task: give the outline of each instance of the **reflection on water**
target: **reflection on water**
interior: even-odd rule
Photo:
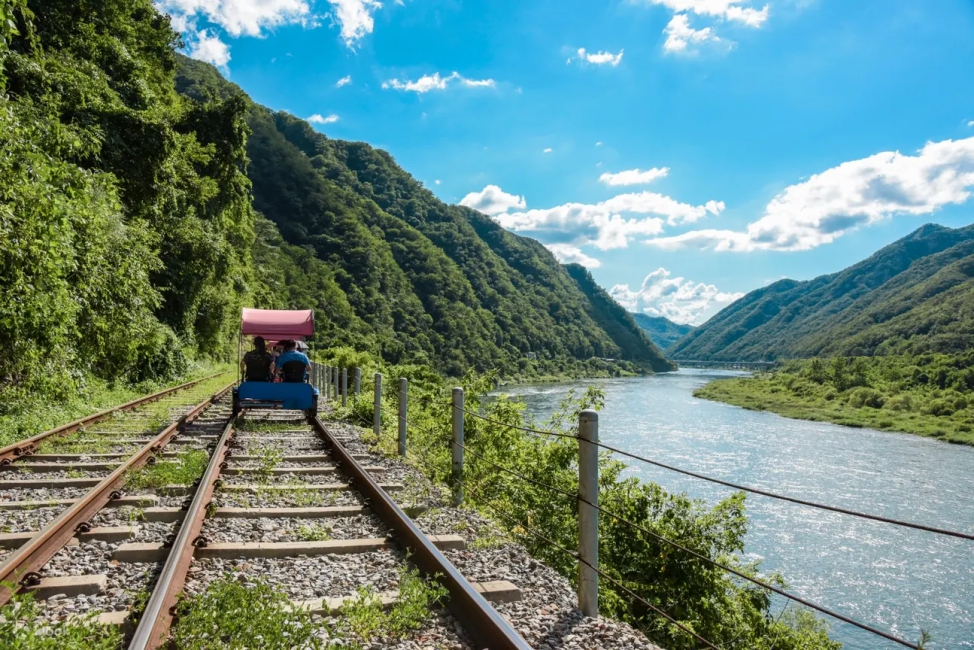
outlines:
[[[692,391],[713,378],[741,373],[691,370],[645,378],[591,381],[555,385],[514,387],[505,392],[521,396],[539,422],[546,419],[570,388],[598,384],[606,390],[606,405],[600,416],[600,437],[605,443],[703,474],[811,500],[974,534],[974,449],[918,437],[795,420],[693,398]],[[747,500],[750,522],[746,552],[750,558],[762,560],[764,569],[782,572],[794,593],[911,640],[919,639],[921,627],[935,636],[930,648],[974,648],[974,543],[852,518],[750,495]],[[672,490],[712,502],[731,493],[729,489],[629,460],[632,474]],[[836,621],[831,634],[850,648],[877,649],[890,647],[890,643]]]

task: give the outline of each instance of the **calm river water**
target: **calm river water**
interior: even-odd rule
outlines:
[[[608,444],[703,474],[807,499],[974,534],[974,449],[911,436],[788,419],[694,398],[692,390],[715,378],[737,373],[687,370],[646,378],[592,381],[544,386],[518,386],[506,392],[522,397],[539,423],[551,413],[570,388],[600,383],[606,391],[606,405],[600,416],[600,438]],[[922,627],[934,635],[930,648],[974,648],[974,543],[830,513],[750,495],[747,501],[750,524],[745,554],[761,561],[764,570],[777,570],[786,577],[793,593],[916,642]],[[638,477],[713,503],[731,490],[634,461],[630,471]],[[871,650],[898,646],[836,621],[831,635],[851,648]]]

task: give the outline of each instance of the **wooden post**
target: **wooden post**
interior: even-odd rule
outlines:
[[[454,387],[452,393],[452,459],[453,499],[454,506],[459,506],[463,499],[463,490],[462,486],[464,454],[464,390],[460,387]]]
[[[596,570],[598,566],[598,539],[599,511],[590,504],[598,505],[599,488],[598,447],[598,414],[592,410],[583,410],[579,416],[579,568],[578,607],[585,616],[596,618],[599,614],[598,593],[599,576]]]
[[[401,378],[399,384],[399,390],[398,439],[398,449],[401,457],[406,457],[407,439],[407,411],[408,389],[408,382],[406,378]]]
[[[376,372],[374,378],[374,408],[373,423],[374,433],[378,438],[381,434],[381,414],[382,392],[382,377],[381,373]]]

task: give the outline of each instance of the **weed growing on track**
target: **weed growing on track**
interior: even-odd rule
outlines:
[[[179,454],[175,461],[161,461],[151,465],[145,465],[141,469],[128,473],[126,479],[126,486],[134,489],[158,488],[170,485],[191,485],[204,474],[209,461],[209,454],[203,450],[195,450]]]
[[[173,633],[174,645],[182,650],[206,650],[252,648],[300,648],[304,650],[318,650],[325,647],[322,636],[323,624],[313,622],[310,612],[292,607],[287,594],[262,581],[243,585],[229,577],[210,584],[202,594],[183,600],[178,604],[179,618]]]
[[[325,525],[317,524],[300,525],[297,530],[297,536],[303,541],[327,541],[331,539],[331,528]]]
[[[272,472],[282,461],[285,455],[284,450],[282,446],[270,446],[272,447],[262,448],[254,476],[256,483],[263,485],[269,484],[273,475]]]
[[[45,454],[97,454],[110,452],[115,443],[109,436],[90,434],[83,431],[79,431],[67,435],[50,438],[41,442],[38,447],[38,453]]]
[[[11,602],[0,609],[0,647],[21,650],[116,650],[122,643],[122,635],[119,629],[97,623],[93,614],[87,617],[74,619],[51,626],[42,620],[40,610],[32,594],[16,594]],[[16,585],[6,584],[7,588],[16,588]]]
[[[386,612],[376,592],[367,588],[360,588],[355,599],[344,605],[341,612],[343,617],[336,622],[336,630],[353,640],[354,648],[362,647],[358,643],[368,646],[378,639],[404,638],[409,632],[420,628],[429,616],[432,607],[447,595],[447,590],[436,581],[427,582],[421,579],[417,570],[403,566],[399,568],[399,596],[394,606]]]

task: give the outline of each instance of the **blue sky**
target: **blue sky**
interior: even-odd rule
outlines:
[[[598,3],[569,0],[400,0],[158,0],[184,34],[189,54],[217,65],[259,103],[306,118],[330,137],[364,141],[389,151],[402,166],[446,202],[463,203],[486,212],[513,231],[540,239],[563,260],[584,262],[602,285],[629,308],[698,324],[741,294],[783,277],[806,279],[848,266],[929,221],[960,227],[974,218],[974,1],[968,0],[606,0]]]

